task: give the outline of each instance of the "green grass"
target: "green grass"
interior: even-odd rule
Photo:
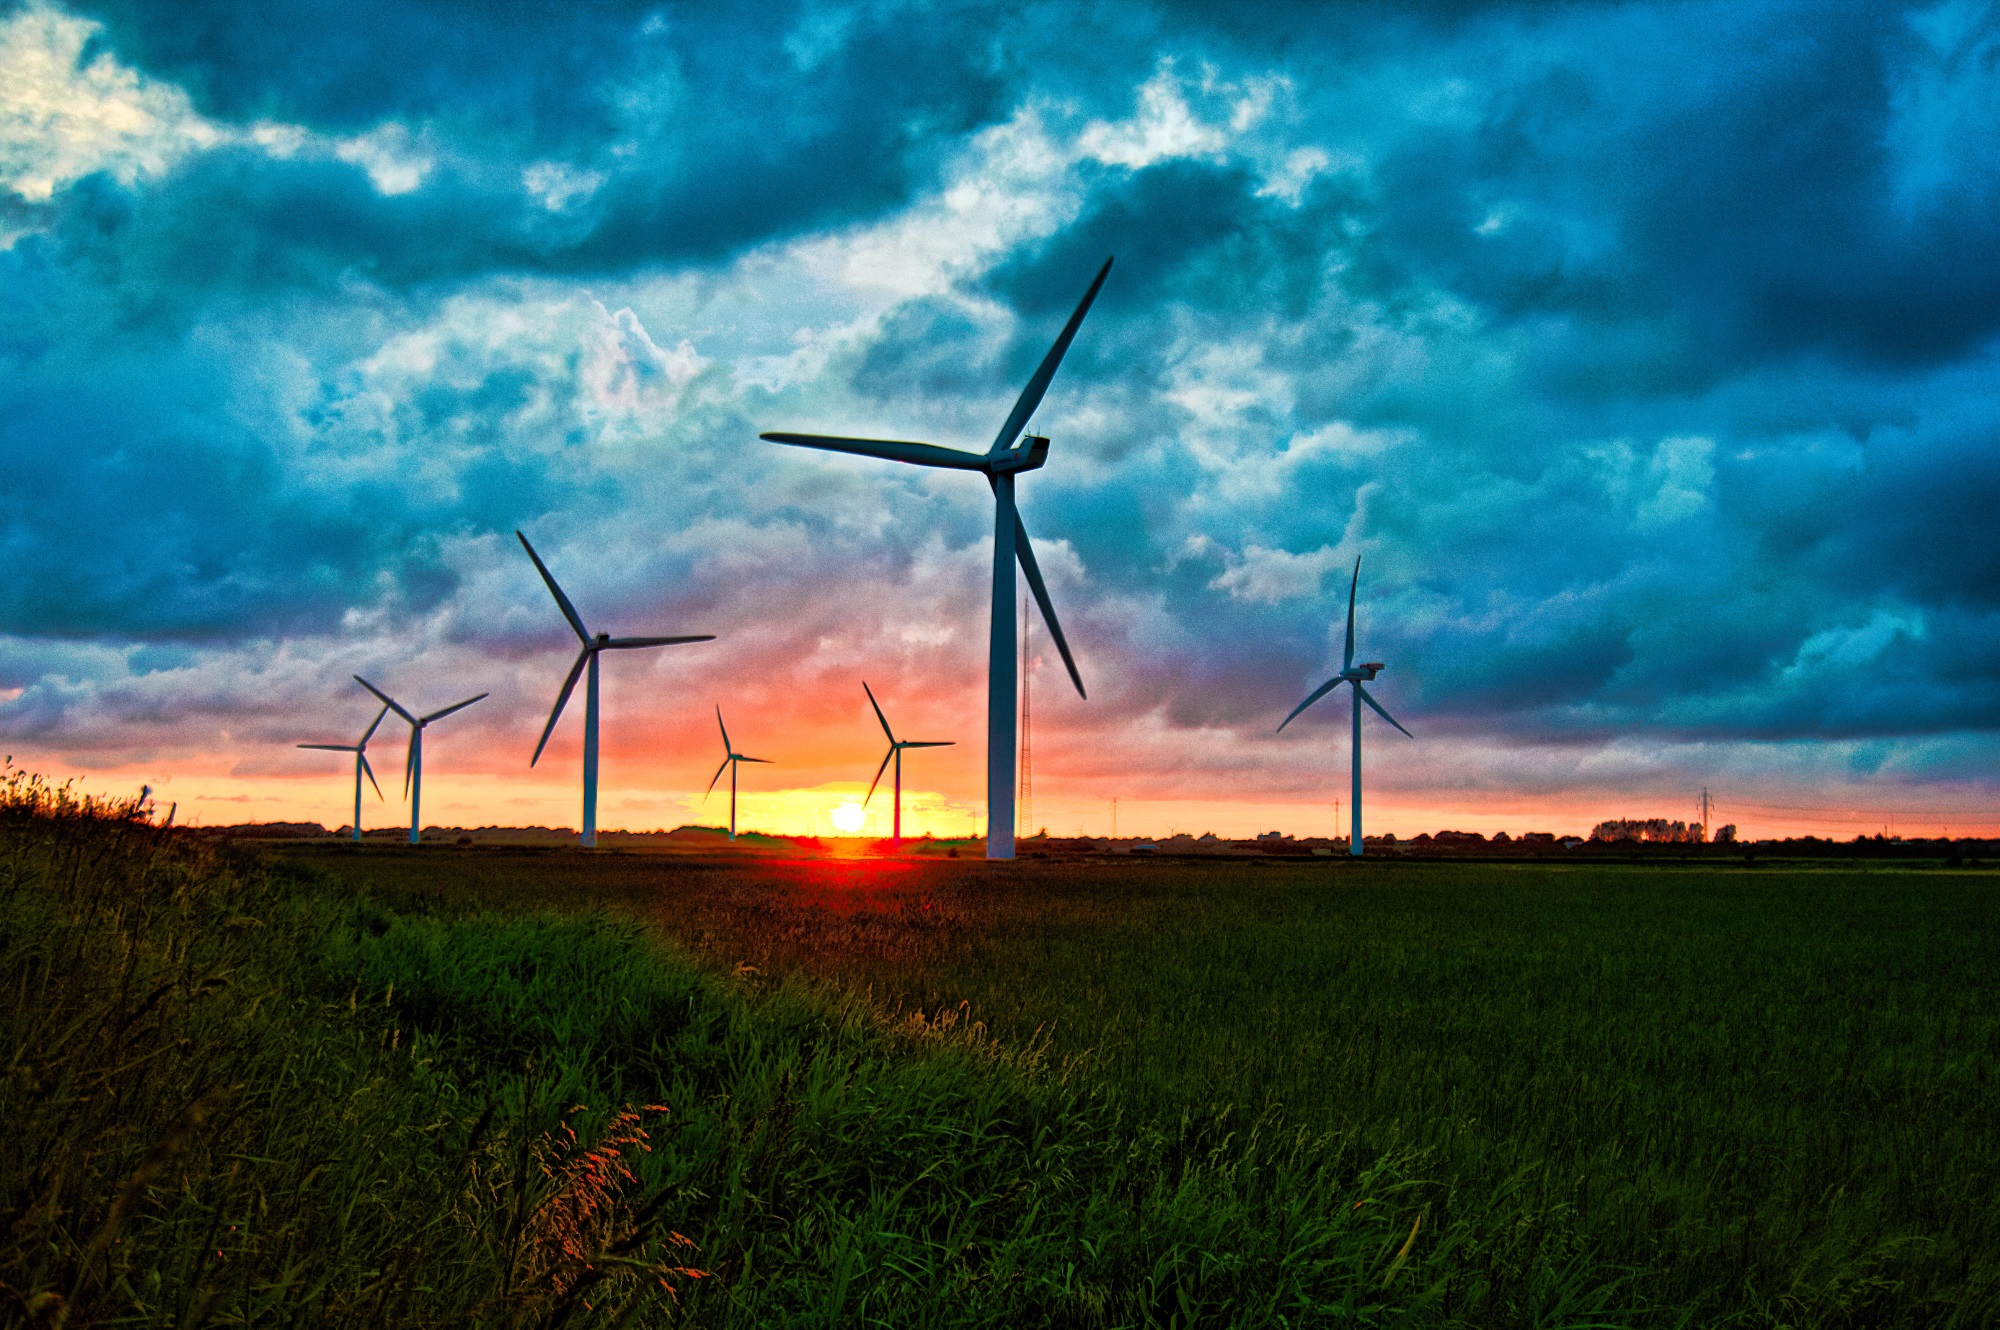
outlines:
[[[1834,868],[1259,863],[671,865],[645,856],[479,853],[312,855],[335,880],[449,908],[611,910],[679,943],[719,972],[747,964],[766,976],[805,975],[893,1010],[970,1013],[1006,1047],[1046,1046],[1055,1060],[1078,1055],[1136,1140],[1144,1123],[1186,1124],[1219,1162],[1251,1135],[1302,1142],[1276,1172],[1355,1169],[1390,1161],[1426,1217],[1413,1253],[1442,1292],[1421,1314],[1485,1324],[1587,1323],[1573,1296],[1637,1324],[1988,1325],[2000,1316],[2000,878],[1984,873]],[[1213,1232],[1215,1258],[1255,1246],[1258,1217],[1242,1212]]]
[[[0,786],[0,1008],[6,1071],[0,1090],[0,1324],[46,1326],[1073,1325],[1589,1325],[1624,1321],[1630,1281],[1587,1260],[1564,1211],[1537,1209],[1517,1190],[1454,1201],[1414,1156],[1216,1106],[1158,1115],[1033,1040],[994,1040],[964,1019],[889,1012],[847,990],[710,966],[635,924],[572,911],[514,909],[533,897],[468,878],[439,892],[453,865],[496,865],[503,880],[561,857],[417,852],[340,861],[424,883],[422,891],[282,869],[146,825],[137,807],[96,804],[18,775]]]

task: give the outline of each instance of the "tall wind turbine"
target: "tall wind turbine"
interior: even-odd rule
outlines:
[[[728,769],[731,776],[729,838],[732,842],[736,838],[738,765],[743,762],[764,763],[768,764],[770,760],[747,756],[735,752],[730,740],[718,705],[717,716],[726,755],[723,763],[711,781],[708,793],[712,792],[724,769]]]
[[[868,794],[864,799],[863,808],[870,801],[883,773],[893,758],[895,764],[894,785],[894,807],[892,839],[899,843],[902,838],[900,828],[900,806],[902,754],[905,749],[941,746],[954,746],[954,741],[900,741],[896,739],[877,701],[864,681],[864,689],[889,741],[890,747],[871,784]],[[1007,857],[1011,857],[1011,845]]]
[[[1357,557],[1351,585],[1341,672],[1315,690],[1288,715],[1277,729],[1281,732],[1290,721],[1318,700],[1344,683],[1352,684],[1354,690],[1352,722],[1352,780],[1350,854],[1358,857],[1364,853],[1362,822],[1362,754],[1361,707],[1364,702],[1397,729],[1407,736],[1411,733],[1391,716],[1363,686],[1363,681],[1372,681],[1385,666],[1379,662],[1354,665],[1354,611],[1360,561]]]
[[[388,708],[385,704],[357,743],[348,745],[304,743],[295,746],[302,749],[349,752],[355,753],[354,816],[352,826],[352,839],[358,842],[362,839],[361,819],[362,797],[362,780],[365,773],[369,783],[375,788],[379,799],[384,798],[365,756],[366,746],[388,712]]]
[[[1044,465],[1050,445],[1046,436],[1021,436],[1112,267],[1108,258],[1027,385],[986,454],[978,454],[921,443],[769,432],[759,437],[773,442],[883,458],[925,466],[984,473],[996,499],[989,653],[987,800],[987,858],[1014,858],[1016,713],[1015,566],[1017,559],[1080,697],[1087,694],[1049,597],[1016,505],[1016,476]]]
[[[614,638],[602,633],[592,636],[576,610],[523,533],[516,533],[582,646],[563,685],[531,761],[531,768],[537,763],[580,675],[587,670],[583,767],[582,846],[595,846],[599,750],[599,655],[602,651],[643,648],[714,640],[713,635],[699,635]]]
[[[406,762],[406,793],[410,799],[411,813],[410,844],[418,844],[420,839],[420,813],[422,746],[424,730],[431,723],[466,707],[488,696],[485,692],[422,716],[414,715],[367,680],[355,674],[354,678],[411,726],[411,736]]]

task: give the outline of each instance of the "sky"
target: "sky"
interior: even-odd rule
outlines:
[[[188,821],[348,820],[350,769],[296,742],[351,742],[376,714],[356,672],[424,711],[489,692],[426,735],[426,823],[577,825],[581,707],[528,766],[575,643],[512,533],[526,531],[595,632],[716,635],[716,641],[606,658],[602,826],[644,829],[727,817],[702,790],[722,756],[717,705],[744,753],[744,824],[810,834],[865,787],[885,745],[861,689],[865,678],[904,737],[957,741],[906,758],[906,827],[950,835],[981,829],[991,500],[980,478],[761,443],[763,429],[917,439],[981,451],[1101,262],[1117,264],[1030,428],[1053,439],[1047,466],[1020,481],[1022,512],[1090,692],[1078,699],[1035,625],[1032,827],[1122,834],[1331,832],[1347,784],[1347,704],[1331,698],[1275,734],[1283,715],[1338,667],[1346,590],[1359,558],[1359,656],[1387,663],[1372,692],[1416,737],[1367,724],[1369,830],[1583,831],[1602,817],[1690,817],[1702,788],[1746,835],[2000,832],[2000,16],[1990,4],[1777,3],[1057,4],[477,4],[456,0],[35,0],[0,7],[0,733],[14,764],[120,794],[147,782]],[[402,766],[401,725],[370,750],[386,778]],[[391,777],[368,824],[408,819]]]

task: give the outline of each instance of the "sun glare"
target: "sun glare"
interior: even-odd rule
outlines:
[[[866,814],[864,809],[860,804],[850,801],[836,808],[830,815],[830,819],[836,829],[845,834],[854,834],[860,831],[864,825]]]

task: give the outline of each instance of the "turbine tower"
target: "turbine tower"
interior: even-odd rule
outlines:
[[[599,751],[599,655],[602,651],[643,648],[714,640],[713,635],[666,636],[614,638],[602,633],[592,636],[576,610],[523,533],[515,532],[580,642],[582,647],[563,685],[531,761],[531,768],[537,763],[581,673],[587,670],[583,764],[583,798],[581,844],[588,847],[596,845],[596,817]]]
[[[902,753],[905,749],[941,746],[954,746],[954,741],[897,741],[877,701],[864,681],[864,689],[888,739],[890,746],[863,802],[865,808],[879,782],[881,776],[893,757],[895,764],[894,789],[893,840],[900,843],[900,806]],[[1011,605],[1008,618],[1011,624]]]
[[[485,692],[423,716],[416,716],[361,676],[355,674],[354,678],[411,726],[411,737],[406,762],[406,794],[410,798],[411,820],[409,843],[418,844],[420,839],[420,811],[422,748],[423,733],[427,725],[489,696]]]
[[[1017,668],[1014,618],[1015,565],[1018,561],[1079,695],[1087,696],[1016,507],[1016,476],[1044,465],[1050,445],[1047,437],[1022,435],[1112,266],[1108,258],[1021,394],[988,451],[983,455],[922,443],[769,432],[759,437],[772,442],[882,458],[925,466],[976,471],[986,475],[996,501],[989,653],[987,800],[987,859],[1014,858]]]
[[[1407,736],[1411,733],[1383,708],[1363,686],[1363,681],[1372,681],[1385,666],[1379,662],[1354,665],[1354,608],[1360,562],[1357,558],[1351,585],[1341,672],[1315,690],[1291,712],[1277,728],[1281,732],[1290,721],[1318,700],[1344,683],[1351,683],[1354,688],[1352,722],[1352,780],[1350,854],[1357,857],[1364,853],[1362,822],[1362,768],[1361,707],[1364,702],[1397,729]]]
[[[707,792],[711,794],[724,769],[728,769],[731,776],[729,838],[732,842],[736,839],[738,766],[742,762],[767,763],[771,760],[752,757],[736,753],[731,743],[718,705],[717,716],[726,755],[723,763],[712,779]]]
[[[349,752],[355,753],[354,816],[352,826],[352,839],[358,842],[362,839],[361,820],[362,796],[362,780],[365,773],[368,782],[376,789],[379,800],[384,798],[365,756],[366,746],[388,712],[388,708],[385,704],[357,743],[348,745],[307,743],[295,745],[302,749]]]

